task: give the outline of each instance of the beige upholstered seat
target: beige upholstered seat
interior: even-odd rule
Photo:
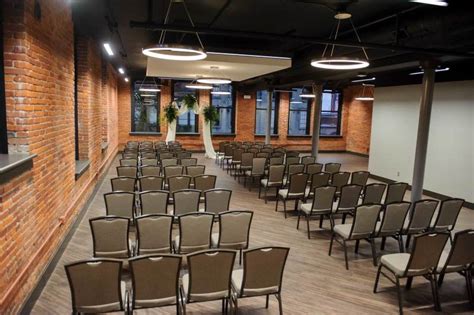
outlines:
[[[134,177],[115,177],[117,178],[112,178],[111,181],[112,191],[119,191],[134,192],[135,190],[136,182],[136,178]]]
[[[162,253],[172,253],[172,242],[171,237],[173,220],[173,216],[160,214],[152,214],[139,217],[136,219],[137,229],[137,255],[144,255]]]
[[[358,249],[359,240],[366,240],[370,243],[372,251],[373,263],[376,266],[376,257],[375,246],[373,238],[374,233],[377,220],[383,205],[361,205],[356,207],[354,214],[354,221],[350,224],[342,224],[334,226],[329,248],[329,256],[331,256],[333,242],[334,240],[340,243],[343,247],[345,259],[345,264],[347,271],[349,268],[347,254],[347,241],[356,241],[356,253]]]
[[[139,309],[159,307],[171,305],[176,305],[176,313],[180,315],[181,307],[181,300],[179,292],[179,275],[182,257],[177,255],[171,255],[158,255],[139,257],[130,260],[131,273],[133,292],[131,302],[131,310]]]
[[[216,215],[222,212],[229,210],[230,202],[232,194],[232,191],[227,189],[212,189],[204,191],[205,201],[205,205],[204,212],[212,213]]]
[[[229,250],[205,250],[187,256],[189,272],[182,277],[182,290],[186,303],[202,302],[206,301],[223,300],[223,311],[227,309],[231,296],[231,276],[236,252]]]
[[[142,215],[153,214],[166,214],[168,205],[169,194],[167,191],[159,190],[149,190],[151,191],[146,191],[139,194],[140,205],[141,213]]]
[[[122,261],[111,259],[94,259],[90,260],[76,262],[66,265],[65,268],[72,296],[72,307],[73,313],[100,313],[120,311],[126,310],[127,298],[128,295],[125,290],[125,283],[120,281],[122,273]]]
[[[135,193],[129,192],[125,192],[119,191],[121,192],[113,192],[104,194],[104,198],[106,207],[106,216],[117,216],[126,217],[132,220],[135,216]]]
[[[439,303],[435,271],[438,264],[445,245],[449,237],[449,233],[426,233],[414,236],[414,245],[411,253],[404,253],[384,255],[381,257],[374,286],[373,292],[376,293],[380,275],[382,275],[387,278],[393,283],[395,283],[398,291],[399,309],[400,314],[403,314],[402,293],[400,282],[400,278],[408,278],[406,286],[408,290],[411,286],[412,281],[414,276],[423,276],[431,282],[432,293],[435,306],[435,310],[440,311],[441,307]],[[390,272],[393,278],[389,277],[384,271]]]
[[[267,203],[267,194],[268,190],[270,187],[274,187],[277,189],[283,186],[283,180],[284,176],[285,166],[280,164],[281,165],[270,165],[269,167],[268,174],[268,178],[261,179],[260,182],[259,193],[259,197],[260,199],[262,185],[264,189],[264,195],[265,203]]]
[[[105,217],[98,217],[90,219],[89,222],[91,229],[93,241],[93,257],[110,258],[127,258],[131,256],[131,252],[128,235],[129,235],[129,222],[128,218],[113,216],[109,216]]]
[[[284,269],[289,250],[289,248],[279,247],[264,247],[243,251],[244,262],[244,270],[235,270],[232,274],[232,288],[235,293],[235,307],[238,308],[238,299],[243,298],[266,295],[266,306],[268,309],[269,295],[275,295],[279,303],[279,313],[283,313],[281,294],[281,289]]]
[[[173,215],[176,217],[188,213],[195,212],[199,212],[199,202],[201,193],[199,190],[189,189],[181,190],[173,193],[173,197],[174,203],[173,202],[174,210]]]
[[[117,176],[122,177],[136,177],[138,168],[135,166],[119,166],[116,168],[117,172]]]
[[[163,186],[164,178],[160,176],[143,176],[139,178],[139,187],[140,191],[158,190],[162,190]]]
[[[161,174],[161,169],[159,166],[153,165],[149,165],[147,166],[142,166],[140,169],[141,176],[160,176]]]
[[[179,235],[175,237],[174,243],[175,251],[180,254],[184,253],[188,253],[211,248],[211,237],[212,227],[214,220],[214,215],[207,213],[198,212],[194,213],[190,213],[179,216],[178,220],[179,226]]]
[[[219,233],[212,234],[212,245],[219,248],[240,250],[241,251],[248,248],[250,228],[253,215],[253,211],[231,211],[219,214]]]
[[[287,217],[286,200],[295,200],[295,212],[297,209],[299,200],[304,199],[305,195],[305,190],[307,182],[308,175],[304,173],[298,173],[292,175],[288,189],[283,189],[279,190],[277,196],[277,200],[275,208],[276,212],[278,209],[278,204],[280,199],[284,200],[283,201],[285,218]]]

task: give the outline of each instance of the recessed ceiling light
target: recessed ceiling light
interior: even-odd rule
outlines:
[[[159,92],[162,91],[158,88],[139,88],[139,91],[144,92]]]
[[[410,2],[425,4],[430,5],[440,6],[444,6],[444,7],[448,6],[448,3],[446,1],[440,0],[410,0]]]
[[[301,104],[304,102],[300,101],[292,101],[289,103],[294,104]]]
[[[439,68],[435,69],[435,72],[445,72],[450,70],[449,66],[444,68]],[[409,73],[409,75],[417,75],[424,74],[424,70],[420,71]]]
[[[368,78],[360,79],[353,80],[350,82],[356,83],[369,81],[373,81],[377,79],[374,77],[370,77],[372,78]]]
[[[213,86],[211,85],[201,84],[193,83],[189,83],[191,84],[187,84],[185,87],[190,89],[207,90],[213,89]]]
[[[142,97],[153,97],[157,95],[154,94],[141,94]]]
[[[129,82],[129,78],[124,78],[125,83],[126,82]]]
[[[124,74],[125,73],[124,69],[120,67],[121,68],[118,68],[119,73]]]
[[[109,43],[105,43],[103,44],[104,48],[109,56],[113,56],[114,54],[110,44]]]
[[[351,18],[353,16],[350,13],[346,12],[338,12],[334,17],[335,19],[342,20]]]
[[[230,95],[231,93],[232,92],[224,91],[211,91],[211,94],[216,95]]]

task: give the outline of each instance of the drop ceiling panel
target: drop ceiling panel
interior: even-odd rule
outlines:
[[[207,58],[199,61],[172,61],[153,58],[148,57],[147,64],[147,76],[155,77],[170,78],[193,79],[204,76],[223,77],[229,78],[233,81],[241,81],[289,68],[291,67],[291,58],[233,54],[213,53],[208,52]],[[213,70],[211,68],[219,67]]]

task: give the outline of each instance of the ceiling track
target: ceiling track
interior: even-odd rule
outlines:
[[[296,41],[305,42],[323,45],[331,45],[371,49],[381,50],[385,50],[417,54],[427,56],[452,56],[464,58],[474,58],[474,53],[469,53],[439,49],[427,49],[415,47],[371,43],[350,41],[338,39],[334,40],[304,36],[292,35],[285,35],[269,33],[255,32],[250,32],[231,30],[205,28],[201,27],[194,27],[167,25],[149,22],[130,21],[130,27],[146,29],[152,31],[167,31],[181,33],[197,33],[205,35],[225,36],[234,37],[260,39],[265,40],[288,41]]]

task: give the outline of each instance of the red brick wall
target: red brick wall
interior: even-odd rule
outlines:
[[[372,115],[373,101],[358,101],[354,98],[361,95],[362,91],[361,87],[352,87],[345,90],[344,103],[348,113],[346,139],[346,150],[352,152],[368,155],[370,150],[370,141],[371,129]],[[365,95],[373,95],[373,88],[366,88]]]
[[[10,152],[28,152],[38,155],[34,159],[32,168],[0,186],[0,314],[18,312],[24,300],[35,286],[42,272],[92,191],[100,173],[115,155],[117,147],[117,133],[116,116],[111,111],[117,110],[117,104],[108,103],[109,116],[108,136],[111,141],[109,148],[103,153],[100,146],[103,116],[101,88],[100,54],[92,41],[84,39],[81,43],[85,53],[80,55],[78,71],[80,84],[79,102],[80,138],[80,156],[91,160],[90,168],[76,182],[75,177],[74,93],[74,38],[70,2],[62,0],[40,0],[42,16],[40,20],[35,19],[33,13],[34,0],[7,0],[2,2],[4,13],[4,57],[8,137]],[[111,90],[116,86],[116,75],[112,73],[108,80]]]
[[[359,87],[345,89],[341,123],[341,137],[325,138],[320,138],[319,151],[350,151],[367,154],[369,148],[371,117],[371,106],[353,101],[353,94]],[[213,143],[217,148],[218,142],[225,140],[248,141],[264,141],[265,137],[254,135],[255,129],[255,93],[237,91],[236,101],[235,136],[213,136]],[[129,135],[131,128],[130,113],[131,103],[129,84],[122,84],[119,91],[120,117],[119,121],[120,139],[120,146],[131,140],[136,140],[140,141],[147,140],[157,141],[166,139],[167,128],[166,123],[161,122],[161,135]],[[298,150],[311,150],[311,137],[288,137],[289,93],[281,92],[280,96],[278,130],[278,137],[271,137],[271,143],[277,146],[283,146]],[[182,142],[185,147],[196,150],[203,150],[202,136],[191,136],[177,135],[176,140]],[[161,90],[161,108],[167,105],[171,98],[170,81]],[[200,104],[209,104],[209,91],[200,91]],[[244,99],[244,95],[250,95],[252,99]],[[203,123],[202,117],[200,117],[200,129]],[[312,130],[312,112],[310,134]]]

